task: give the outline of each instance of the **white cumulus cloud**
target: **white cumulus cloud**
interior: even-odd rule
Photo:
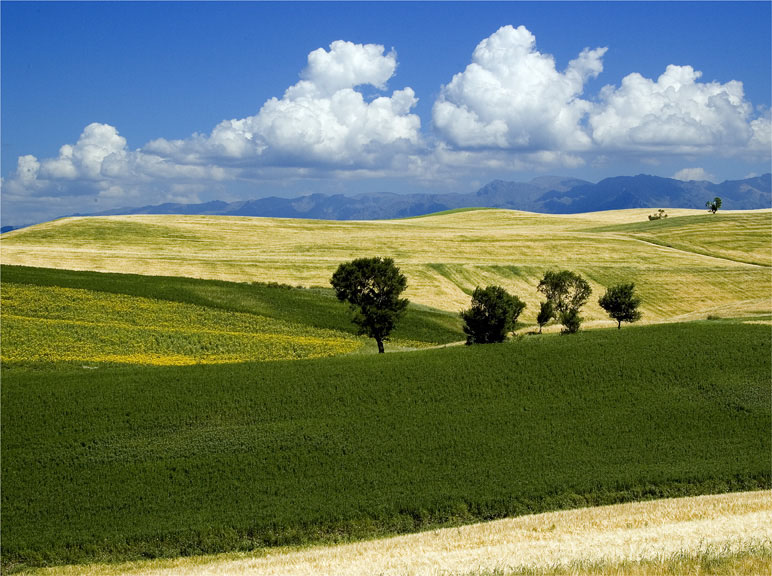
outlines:
[[[411,112],[419,100],[410,86],[385,94],[366,97],[359,89],[364,85],[383,92],[397,69],[397,53],[380,45],[335,41],[328,48],[312,51],[297,83],[289,87],[281,98],[270,98],[254,116],[221,121],[207,134],[193,134],[190,138],[177,140],[158,139],[132,151],[114,126],[97,122],[87,125],[75,143],[62,145],[56,157],[39,159],[32,155],[19,156],[16,172],[2,182],[4,200],[19,204],[46,201],[48,206],[75,211],[76,203],[87,197],[100,205],[93,209],[119,206],[130,200],[133,204],[198,199],[201,193],[190,187],[206,182],[208,191],[224,190],[218,183],[256,181],[267,178],[279,181],[286,176],[343,178],[347,175],[370,177],[404,172],[417,164],[414,156],[423,149],[420,118]]]
[[[126,152],[126,141],[112,125],[94,123],[87,125],[75,145],[64,145],[60,148],[58,158],[46,159],[41,162],[39,174],[40,179],[59,179],[72,180],[80,178],[93,180],[103,177],[103,165],[106,159],[110,158],[113,165],[124,160]]]
[[[689,66],[670,65],[656,81],[633,72],[623,79],[620,87],[607,86],[600,92],[600,101],[589,118],[593,138],[600,148],[675,153],[692,153],[739,150],[747,147],[754,135],[752,120],[752,106],[745,100],[742,82],[732,81],[722,84],[718,82],[698,82],[702,74]]]
[[[751,122],[752,137],[749,145],[750,153],[756,153],[763,158],[768,158],[772,157],[772,118],[768,109],[764,114]]]
[[[220,158],[233,161],[246,160],[253,164],[295,166],[318,165],[342,168],[380,168],[389,163],[394,155],[414,150],[420,143],[420,118],[409,111],[418,103],[414,91],[408,87],[368,101],[356,88],[367,84],[382,91],[397,68],[396,52],[384,53],[384,46],[336,41],[327,50],[320,48],[310,53],[300,81],[287,89],[282,98],[272,98],[265,102],[257,114],[246,118],[222,121],[208,136],[196,135],[190,139],[170,141],[162,139],[149,143],[144,149],[158,154],[170,156],[182,161],[195,161],[200,158]]]
[[[224,120],[206,132],[175,140],[160,138],[133,150],[113,125],[95,122],[85,127],[75,142],[62,145],[56,157],[19,156],[16,171],[2,181],[3,206],[21,206],[36,219],[44,203],[54,217],[68,212],[91,211],[81,203],[94,202],[93,210],[170,201],[242,197],[254,193],[258,184],[274,188],[301,181],[351,181],[368,178],[389,178],[430,185],[445,184],[461,188],[471,181],[528,171],[571,170],[587,165],[613,166],[616,161],[660,165],[680,155],[683,159],[674,178],[713,180],[713,175],[693,165],[709,165],[711,156],[727,156],[767,164],[772,156],[772,117],[768,109],[755,109],[746,98],[740,80],[703,82],[701,73],[690,66],[669,65],[656,80],[631,72],[617,85],[606,85],[598,94],[585,94],[587,83],[601,74],[606,47],[586,48],[559,71],[553,56],[537,50],[535,36],[525,27],[504,26],[477,44],[469,64],[441,87],[431,112],[433,131],[428,139],[422,134],[416,94],[409,85],[388,91],[398,67],[396,51],[377,44],[360,44],[339,40],[310,52],[296,82],[281,94],[262,102],[254,115]]]
[[[394,75],[397,67],[396,54],[394,50],[385,55],[383,46],[372,44],[361,45],[339,40],[332,43],[329,51],[320,48],[311,52],[308,56],[308,65],[300,76],[321,93],[330,95],[340,90],[366,84],[385,90],[387,81]]]
[[[596,77],[603,69],[602,60],[607,48],[586,49],[561,72],[557,70],[553,56],[536,51],[534,35],[524,27],[505,26],[478,44],[473,54],[471,63],[443,87],[433,109],[434,126],[442,137],[455,147],[461,149],[488,148],[530,151],[549,150],[585,150],[593,144],[581,121],[591,109],[591,103],[581,98],[586,80]]]
[[[190,180],[195,179],[222,180],[227,177],[224,168],[214,165],[188,165],[172,162],[165,158],[139,150],[128,150],[125,138],[120,135],[115,127],[108,124],[92,123],[85,127],[76,143],[61,146],[57,157],[38,160],[33,154],[19,157],[16,171],[3,185],[3,192],[12,196],[35,195],[45,197],[50,194],[79,196],[98,195],[105,197],[118,197],[120,192],[142,184],[160,179]]]

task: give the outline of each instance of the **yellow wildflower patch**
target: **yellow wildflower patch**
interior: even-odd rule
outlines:
[[[344,333],[288,323],[257,315],[233,312],[190,304],[79,289],[4,283],[2,293],[2,319],[3,331],[2,362],[7,365],[47,362],[115,363],[149,365],[188,365],[323,357],[349,353],[362,346],[362,340]]]

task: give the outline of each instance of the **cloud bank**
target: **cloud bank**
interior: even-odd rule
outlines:
[[[722,84],[715,82],[703,83],[698,81],[702,74],[689,66],[670,65],[655,82],[636,73],[625,76],[620,87],[607,86],[601,91],[600,100],[589,120],[593,139],[599,147],[606,149],[619,149],[666,153],[706,153],[720,151],[730,153],[754,147],[763,140],[764,122],[753,124],[751,104],[745,100],[741,81],[732,81]]]
[[[580,98],[586,81],[597,76],[603,69],[602,60],[607,48],[586,49],[561,72],[556,69],[554,58],[535,50],[535,37],[524,27],[505,26],[478,44],[467,68],[453,77],[450,83],[444,86],[433,110],[434,125],[445,141],[458,149],[492,148],[529,151],[538,150],[556,150],[567,151],[586,150],[592,146],[592,140],[580,124],[583,118],[590,110],[593,104]]]
[[[387,165],[394,156],[415,150],[421,141],[419,116],[409,113],[417,103],[414,91],[409,87],[393,92],[391,96],[380,96],[368,102],[356,88],[367,85],[382,91],[397,69],[396,52],[384,53],[384,46],[336,41],[331,44],[328,51],[321,48],[308,54],[308,64],[298,83],[288,88],[281,99],[273,98],[264,103],[258,114],[246,118],[222,121],[208,136],[194,135],[191,139],[170,141],[162,139],[147,143],[145,150],[180,162],[197,163],[218,159],[231,165],[288,166],[300,167],[321,166],[332,168],[377,168]]]
[[[200,189],[222,191],[235,182],[259,183],[268,178],[362,178],[383,177],[438,181],[488,169],[535,170],[559,166],[577,167],[601,158],[611,161],[618,155],[648,159],[681,155],[688,161],[717,154],[768,162],[772,153],[772,125],[769,110],[754,110],[739,80],[702,82],[700,72],[688,65],[669,65],[656,80],[632,71],[617,85],[607,85],[594,95],[584,93],[588,81],[601,76],[607,47],[585,48],[561,70],[552,55],[537,50],[535,36],[523,26],[504,26],[477,44],[468,65],[439,89],[425,132],[414,109],[419,99],[410,86],[387,92],[398,67],[397,53],[375,44],[357,44],[341,40],[311,52],[296,84],[263,103],[254,116],[220,121],[210,132],[176,140],[156,139],[133,151],[114,126],[98,122],[87,125],[75,143],[62,145],[57,157],[39,159],[31,154],[19,156],[16,172],[3,182],[4,202],[33,204],[44,199],[62,213],[71,198],[101,200],[104,208],[128,202],[197,201]],[[683,178],[708,175],[700,169],[684,169],[677,176]]]

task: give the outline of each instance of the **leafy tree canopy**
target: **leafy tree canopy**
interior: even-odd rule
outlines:
[[[339,300],[348,302],[355,313],[352,321],[359,326],[359,333],[375,339],[380,353],[384,352],[383,342],[387,339],[394,328],[398,319],[403,315],[408,304],[408,300],[399,297],[407,285],[407,280],[391,258],[374,257],[357,259],[340,265],[331,278],[331,283]]]
[[[580,326],[583,319],[579,315],[578,310],[574,308],[571,308],[564,312],[561,312],[559,317],[560,321],[563,326],[562,334],[573,334],[579,331]]]
[[[635,286],[633,282],[628,284],[621,284],[609,287],[604,295],[599,299],[598,303],[610,316],[618,322],[618,328],[621,328],[621,322],[634,322],[640,319],[642,314],[638,308],[641,302],[639,297],[634,292]]]
[[[463,329],[467,336],[467,344],[501,342],[505,340],[508,333],[514,330],[518,317],[526,305],[516,296],[510,294],[504,289],[498,286],[488,286],[484,288],[477,287],[473,294],[471,308],[461,312],[461,316],[465,323]]]
[[[540,310],[537,316],[537,322],[539,326],[539,333],[541,333],[543,326],[550,322],[555,315],[554,308],[551,301],[548,300],[540,303]]]
[[[567,270],[560,271],[547,271],[536,289],[543,293],[551,304],[557,314],[562,314],[572,309],[577,310],[586,303],[592,291],[587,281],[578,274]]]

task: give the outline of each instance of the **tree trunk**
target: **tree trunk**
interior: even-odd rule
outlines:
[[[618,320],[618,329],[621,329],[621,320]]]
[[[382,354],[383,352],[384,354],[384,347],[382,339],[376,338],[376,340],[378,347],[378,352]]]

